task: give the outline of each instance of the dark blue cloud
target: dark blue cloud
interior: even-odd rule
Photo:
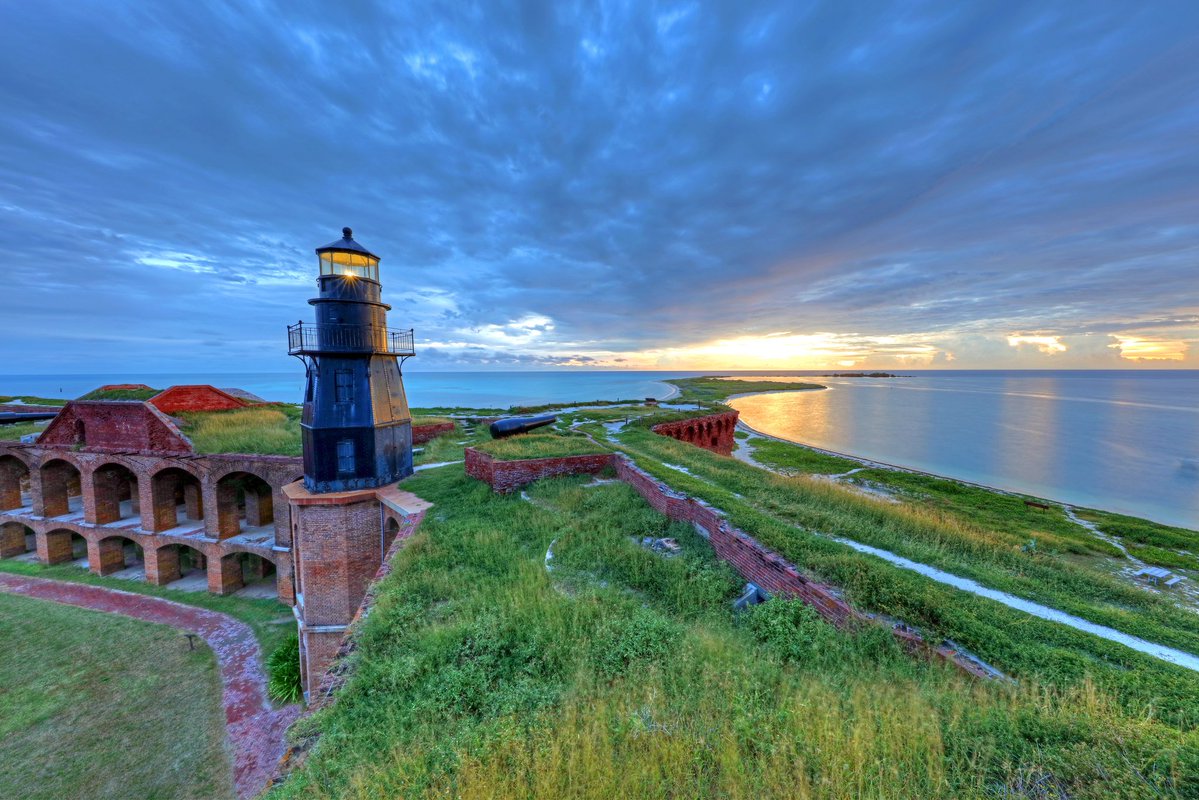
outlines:
[[[780,332],[833,334],[888,361],[893,338],[981,367],[1001,356],[1032,365],[1040,351],[1006,344],[1012,333],[1099,338],[1095,347],[1071,344],[1088,365],[1116,359],[1119,336],[1197,339],[1199,213],[1199,7],[1192,3],[989,4],[967,3],[441,4],[166,3],[88,4],[60,1],[6,8],[0,32],[0,246],[9,257],[0,309],[4,372],[99,369],[284,368],[281,327],[305,314],[314,271],[311,250],[351,223],[361,240],[381,255],[394,324],[417,326],[424,366],[598,364],[707,341]]]

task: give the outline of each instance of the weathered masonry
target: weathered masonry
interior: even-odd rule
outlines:
[[[83,413],[69,405],[35,445],[0,443],[0,558],[27,557],[48,565],[75,562],[98,575],[120,574],[162,586],[203,577],[210,592],[226,595],[258,583],[260,595],[275,594],[285,603],[293,602],[290,510],[281,489],[300,475],[300,459],[280,456],[202,455],[161,449],[141,423],[152,416],[137,402],[96,401]],[[126,437],[131,443],[121,447],[88,444],[89,428],[103,442]],[[57,441],[56,431],[75,437],[77,427],[82,428],[81,443]]]

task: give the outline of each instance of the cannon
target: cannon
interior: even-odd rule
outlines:
[[[557,420],[556,415],[549,414],[533,417],[514,417],[497,420],[488,427],[493,439],[498,439],[529,432],[535,429],[552,424]]]
[[[0,412],[0,425],[14,423],[28,422],[52,419],[57,416],[57,411],[53,412],[31,412],[27,413],[5,412]]]

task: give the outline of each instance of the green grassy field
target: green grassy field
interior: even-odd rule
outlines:
[[[1080,670],[1047,683],[1023,662],[1019,684],[983,683],[901,654],[884,630],[840,635],[798,603],[775,600],[737,617],[728,604],[742,584],[688,526],[667,521],[622,483],[585,487],[583,478],[542,481],[529,489],[530,500],[500,496],[450,466],[416,475],[404,487],[435,503],[418,533],[400,553],[359,636],[353,675],[334,705],[302,723],[301,734],[322,734],[308,758],[271,798],[390,797],[511,798],[704,797],[741,798],[1185,797],[1199,791],[1199,735],[1148,697],[1117,697],[1120,685],[1094,676],[1144,669],[1146,682],[1193,705],[1199,680],[1176,669],[1133,661],[1103,666],[1104,646],[1043,644],[1034,653],[1045,667],[1073,659]],[[1022,618],[944,593],[948,614],[986,612],[983,617],[1038,640],[1046,632]],[[675,536],[684,554],[667,559],[637,545],[642,536]],[[922,592],[911,579],[899,590]]]
[[[1,572],[94,585],[163,598],[227,614],[248,624],[254,631],[264,654],[268,654],[285,641],[289,634],[295,631],[294,619],[290,608],[276,600],[258,599],[214,595],[206,592],[184,592],[139,581],[132,581],[100,576],[70,564],[50,566],[4,558],[0,563]]]
[[[54,800],[65,798],[194,798],[201,800],[233,797],[231,767],[224,747],[225,735],[219,676],[214,655],[202,642],[190,653],[183,637],[172,628],[38,600],[0,594],[0,797]]]
[[[50,421],[34,422],[16,423],[0,425],[0,441],[19,441],[21,437],[30,434],[35,433],[39,434],[45,430]]]
[[[549,432],[534,432],[503,439],[484,439],[475,445],[476,449],[489,454],[499,460],[512,460],[571,456],[606,452],[606,449],[587,436],[568,432],[559,433]]]

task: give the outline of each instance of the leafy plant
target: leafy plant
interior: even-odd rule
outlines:
[[[302,690],[298,634],[292,632],[270,655],[267,661],[268,683],[268,695],[273,701],[281,703],[292,703],[300,701],[302,697]]]

